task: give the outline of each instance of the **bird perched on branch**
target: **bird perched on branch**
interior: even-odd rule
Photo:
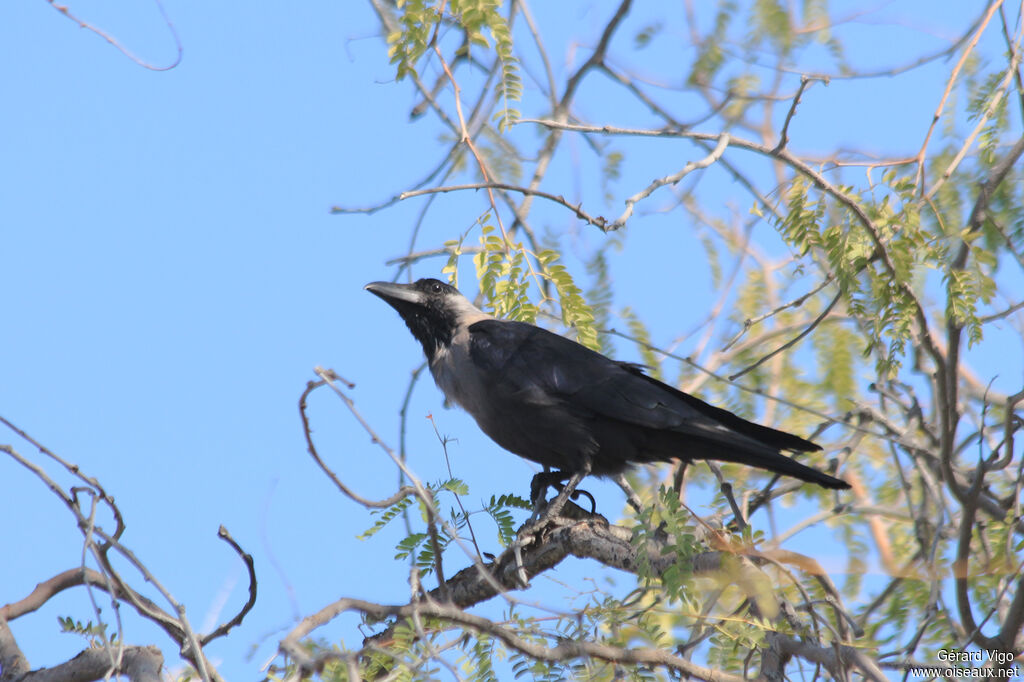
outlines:
[[[455,288],[435,279],[422,279],[412,284],[373,282],[364,287],[394,307],[422,346],[435,382],[449,400],[467,410],[490,438],[510,452],[545,466],[545,472],[534,477],[530,494],[536,504],[547,487],[572,477],[577,482],[583,475],[618,476],[631,464],[675,460],[716,460],[747,465],[834,489],[849,489],[848,483],[791,459],[781,451],[807,452],[822,450],[818,445],[794,435],[753,423],[645,375],[639,365],[615,361],[571,340],[528,323],[495,319],[477,308]]]

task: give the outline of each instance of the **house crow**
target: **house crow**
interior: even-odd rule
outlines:
[[[466,409],[490,438],[510,452],[543,465],[546,472],[535,477],[531,492],[535,502],[545,487],[579,474],[617,476],[633,463],[705,459],[739,463],[835,489],[849,488],[848,483],[792,460],[781,451],[805,452],[822,450],[818,445],[794,435],[752,423],[645,375],[639,365],[615,361],[571,340],[528,323],[499,320],[479,310],[455,288],[435,279],[422,279],[412,284],[373,282],[364,287],[394,307],[423,348],[436,383],[448,399]]]

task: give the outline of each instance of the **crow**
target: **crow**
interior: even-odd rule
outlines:
[[[435,279],[421,279],[411,284],[372,282],[364,287],[394,307],[423,348],[434,380],[448,400],[467,410],[486,434],[505,450],[545,466],[531,484],[531,500],[536,503],[547,487],[575,476],[576,483],[585,474],[618,477],[632,464],[676,460],[714,460],[744,464],[834,489],[850,488],[848,483],[784,456],[781,451],[816,452],[822,447],[795,435],[752,423],[726,410],[711,405],[644,374],[642,366],[614,360],[562,336],[525,322],[500,320],[479,310],[453,286]]]

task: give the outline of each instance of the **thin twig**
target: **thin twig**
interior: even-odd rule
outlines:
[[[1021,61],[1021,53],[1019,49],[1015,51],[1009,67],[985,110],[979,118],[977,123],[953,159],[939,178],[925,194],[926,198],[931,199],[950,177],[965,157],[969,149],[978,135],[996,113],[1007,92],[1013,77],[1016,73]],[[1022,34],[1018,34],[1019,41]]]
[[[768,312],[753,318],[749,318],[745,320],[741,329],[736,335],[725,344],[719,352],[723,353],[727,351],[744,335],[753,327],[761,322],[774,316],[789,308],[799,308],[805,303],[807,299],[817,294],[834,280],[834,276],[830,274],[817,286],[810,291],[798,297],[780,305]]]
[[[657,189],[666,185],[675,185],[684,177],[694,170],[706,168],[716,162],[722,155],[729,144],[730,138],[729,133],[722,133],[718,138],[717,145],[708,156],[697,161],[690,161],[678,172],[654,181],[644,189],[626,200],[626,208],[622,215],[607,227],[608,232],[623,228],[633,213],[635,204],[646,198]]]
[[[312,431],[307,414],[307,398],[313,390],[329,383],[328,378],[323,378],[319,381],[310,381],[301,395],[299,403],[299,409],[303,427],[303,431],[307,444],[307,450],[321,469],[342,493],[357,503],[370,508],[386,508],[417,492],[413,486],[404,486],[391,496],[381,500],[371,500],[360,495],[347,486],[327,465],[320,455],[312,439]],[[332,373],[325,375],[331,378],[341,380],[337,375]],[[347,384],[351,388],[354,384]]]
[[[788,143],[789,139],[788,132],[789,126],[799,104],[802,96],[805,90],[813,80],[823,80],[827,84],[827,79],[822,79],[812,78],[805,75],[801,75],[800,84],[785,118],[779,141],[774,151],[780,151],[784,149]]]
[[[557,195],[533,188],[498,182],[482,182],[448,186],[426,188],[404,192],[396,196],[399,201],[420,196],[447,192],[484,189],[488,190],[497,189],[520,193],[526,195],[538,196],[561,205],[570,210],[580,219],[603,230],[607,228],[607,220],[601,216],[594,217],[582,209],[582,204],[573,205],[561,195]]]
[[[829,314],[841,298],[842,293],[839,291],[826,308],[802,331],[796,336],[779,347],[742,370],[729,376],[728,379],[733,382],[740,377],[758,367],[772,358],[795,345],[817,327]]]
[[[154,71],[168,71],[179,65],[183,57],[183,46],[176,29],[165,9],[161,0],[154,0],[160,14],[173,39],[176,51],[176,56],[170,64],[165,66],[157,66],[143,60],[135,55],[126,48],[115,38],[101,29],[79,18],[70,12],[67,6],[59,4],[56,0],[46,0],[54,9],[81,27],[98,35],[133,62],[142,67]]]
[[[916,183],[920,188],[923,195],[924,187],[924,164],[928,145],[933,132],[940,119],[947,100],[959,74],[969,56],[987,27],[994,13],[1004,0],[995,0],[988,8],[978,27],[967,44],[960,58],[948,78],[946,88],[941,98],[921,147],[915,158],[918,164]]]
[[[228,621],[220,625],[208,634],[202,636],[201,641],[203,646],[216,638],[227,635],[232,628],[241,624],[244,618],[255,605],[257,597],[257,583],[254,560],[252,556],[244,550],[230,534],[225,526],[221,525],[218,530],[218,537],[229,545],[238,555],[246,566],[249,578],[249,596],[247,601],[236,615]]]

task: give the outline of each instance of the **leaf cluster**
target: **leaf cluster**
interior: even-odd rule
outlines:
[[[58,621],[61,632],[79,635],[87,640],[90,648],[101,648],[117,643],[117,633],[111,636],[107,636],[107,624],[101,622],[94,624],[91,620],[84,623],[69,616],[63,617],[58,615]]]
[[[400,0],[396,4],[398,12],[397,20],[400,27],[387,35],[391,63],[395,65],[398,80],[417,73],[418,65],[435,40],[443,25],[456,27],[463,33],[464,41],[458,55],[467,57],[474,46],[486,50],[493,50],[499,66],[499,79],[495,92],[501,104],[494,117],[500,131],[505,131],[519,119],[520,113],[513,105],[522,98],[522,83],[517,59],[514,53],[510,26],[500,11],[501,3],[496,0]]]

